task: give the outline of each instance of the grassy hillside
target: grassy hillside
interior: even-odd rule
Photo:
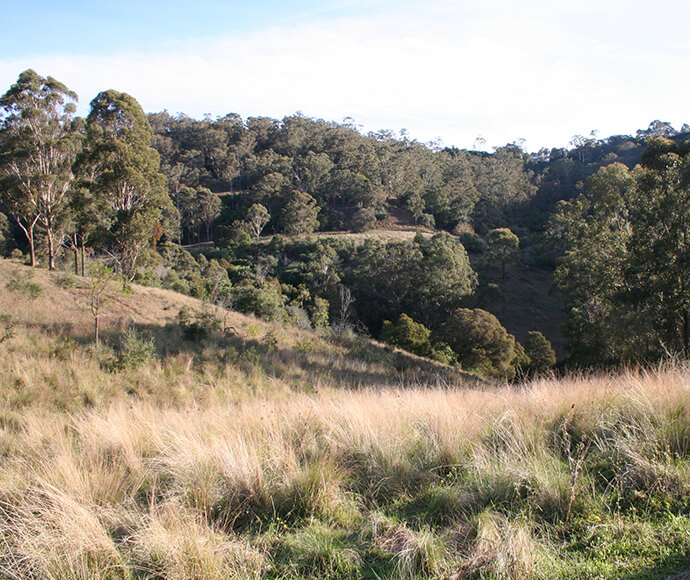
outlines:
[[[114,293],[103,322],[105,346],[97,352],[92,347],[87,281],[41,271],[28,278],[26,267],[0,260],[0,313],[14,317],[14,335],[0,344],[0,578],[8,578],[558,578],[661,578],[688,568],[690,554],[690,370],[680,367],[608,376],[539,381],[517,388],[479,383],[448,369],[359,338],[326,336],[274,326],[232,313],[226,315],[227,333],[209,328],[207,336],[186,340],[177,317],[182,306],[209,317],[202,304],[170,292],[135,287],[131,294]],[[132,324],[141,331],[137,339],[120,346],[121,337]],[[136,358],[152,338],[156,352]]]
[[[250,396],[294,392],[316,392],[323,388],[400,387],[424,384],[456,384],[477,379],[454,369],[354,335],[326,335],[265,322],[230,311],[223,311],[184,295],[161,289],[135,286],[126,294],[113,282],[100,318],[102,349],[93,350],[93,317],[90,311],[90,280],[34,269],[0,259],[0,314],[9,315],[15,325],[13,338],[0,346],[0,375],[6,378],[2,401],[10,408],[37,405],[71,410],[135,398],[163,405],[180,405],[203,400],[222,402],[241,400]],[[147,341],[155,346],[154,354],[143,366],[133,368],[123,341],[130,330],[138,332],[132,351]],[[186,310],[189,319],[187,331],[179,322],[180,311]]]

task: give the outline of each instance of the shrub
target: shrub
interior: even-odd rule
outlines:
[[[497,228],[488,232],[486,238],[488,245],[488,253],[489,259],[498,262],[501,266],[502,278],[505,279],[506,267],[508,263],[516,262],[519,257],[519,239],[509,228]]]
[[[421,356],[429,356],[431,353],[430,330],[420,323],[416,322],[406,314],[401,314],[397,323],[394,324],[389,321],[384,321],[381,332],[381,340],[397,346]]]
[[[490,283],[482,286],[478,289],[476,296],[478,305],[482,307],[489,307],[505,301],[505,298],[500,286],[494,283]]]
[[[154,357],[156,353],[155,341],[152,337],[146,338],[141,335],[135,328],[129,328],[120,339],[120,348],[118,354],[118,366],[122,368],[137,369]]]
[[[55,279],[55,283],[59,288],[67,290],[75,287],[77,282],[75,276],[69,273],[61,272],[56,275]]]
[[[473,370],[483,375],[493,377],[511,380],[515,375],[515,369],[513,363],[516,357],[515,340],[513,336],[508,333],[495,316],[481,309],[459,308],[453,312],[448,320],[444,323],[436,334],[437,339],[449,345],[457,355],[460,363],[467,369]]]
[[[525,348],[526,354],[529,358],[530,362],[529,366],[530,370],[536,374],[544,374],[554,367],[556,363],[556,356],[551,344],[547,338],[540,332],[536,331],[529,331],[525,343]]]
[[[371,206],[357,210],[354,214],[352,220],[352,230],[356,232],[363,232],[375,228],[377,223],[375,211]]]
[[[43,287],[38,283],[32,280],[33,272],[29,270],[20,274],[19,274],[6,283],[6,287],[10,290],[18,293],[30,298],[39,298],[43,293]]]
[[[315,329],[323,329],[328,328],[329,320],[329,312],[330,304],[327,300],[318,296],[314,298],[314,303],[310,310],[310,315],[312,324]]]
[[[0,344],[12,338],[15,335],[14,328],[16,325],[16,321],[15,317],[10,314],[4,313],[0,313]]]
[[[459,240],[468,252],[478,254],[484,252],[485,248],[484,244],[477,234],[470,232],[462,232],[459,236]]]
[[[208,337],[211,334],[221,331],[223,326],[220,318],[209,306],[200,310],[192,310],[186,307],[182,307],[179,312],[177,319],[182,329],[184,340],[195,341]]]
[[[252,285],[246,285],[242,286],[237,286],[232,288],[232,298],[234,310],[246,314],[252,314],[265,320],[281,322],[285,319],[285,312],[283,300],[280,290],[269,287],[260,288]]]

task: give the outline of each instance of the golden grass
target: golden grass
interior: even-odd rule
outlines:
[[[55,287],[54,275],[38,270],[33,279],[45,287],[44,296],[30,300],[0,287],[0,311],[16,316],[18,334],[0,347],[0,578],[353,578],[376,575],[389,578],[541,577],[621,577],[644,565],[653,571],[679,565],[690,549],[686,509],[690,495],[690,370],[680,365],[645,371],[539,380],[518,388],[464,381],[444,367],[355,338],[329,340],[309,332],[281,328],[231,312],[237,334],[186,345],[174,323],[181,304],[199,308],[198,302],[163,291],[139,288],[113,302],[105,332],[112,346],[95,353],[90,345],[90,317],[82,303],[83,281],[70,291]],[[150,330],[156,338],[160,355],[135,370],[112,366],[115,339],[126,319]],[[645,532],[651,556],[597,560],[581,542],[607,542],[607,550],[643,549],[644,541],[625,543],[626,534]],[[0,260],[4,280],[23,268]]]
[[[658,419],[690,410],[690,374],[681,368],[655,373],[632,373],[617,379],[603,377],[537,382],[523,389],[497,388],[482,391],[438,389],[331,391],[230,404],[164,409],[148,403],[118,404],[73,415],[27,411],[13,421],[3,420],[0,435],[5,459],[0,467],[2,494],[0,533],[5,543],[4,570],[49,577],[96,577],[106,569],[111,577],[127,577],[124,571],[143,566],[170,578],[258,577],[272,566],[270,549],[253,547],[247,542],[280,518],[293,524],[305,518],[347,527],[372,517],[373,543],[394,553],[398,577],[414,577],[418,572],[439,577],[452,571],[448,562],[464,553],[463,570],[490,569],[502,577],[526,575],[536,566],[540,547],[527,523],[481,509],[470,525],[476,530],[472,546],[448,557],[450,548],[428,529],[413,530],[404,524],[376,525],[375,507],[412,493],[421,480],[438,482],[439,473],[455,465],[474,473],[475,486],[493,487],[502,478],[512,478],[508,488],[528,479],[535,490],[536,505],[549,504],[536,496],[549,489],[555,479],[568,486],[567,463],[560,474],[547,473],[554,460],[548,449],[548,427],[568,419],[583,432],[595,433],[609,422],[630,418],[615,445],[625,454],[624,444],[641,443],[636,428],[645,428],[650,445],[670,440],[649,431],[670,429]],[[460,495],[455,499],[459,513],[472,511],[479,499]],[[634,466],[645,467],[650,457],[642,450],[639,458],[628,457],[626,478]],[[673,473],[678,485],[688,485],[683,470]],[[252,529],[254,536],[241,536],[244,529]],[[603,433],[598,444],[612,442]]]

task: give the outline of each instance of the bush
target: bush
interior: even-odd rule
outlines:
[[[358,209],[354,214],[352,220],[352,230],[356,232],[363,232],[375,228],[377,222],[374,208],[370,207]]]
[[[408,351],[425,357],[431,355],[430,330],[420,323],[415,322],[414,320],[405,314],[401,314],[396,325],[388,321],[384,321],[381,332],[381,340],[400,347]]]
[[[60,288],[66,290],[73,288],[76,286],[77,281],[74,275],[65,272],[61,272],[56,275],[55,280],[55,284]]]
[[[286,316],[283,297],[280,293],[279,289],[274,289],[270,287],[259,288],[252,285],[245,285],[243,286],[237,286],[232,288],[232,298],[233,308],[237,311],[246,314],[252,314],[265,320],[271,321],[282,322]]]
[[[515,369],[513,365],[516,355],[515,338],[507,332],[495,316],[481,309],[459,308],[453,312],[448,320],[444,323],[436,334],[436,339],[444,342],[450,346],[457,355],[459,361],[465,368],[486,376],[510,380],[515,377]]]
[[[477,303],[481,308],[488,308],[504,302],[505,298],[502,290],[496,283],[490,283],[489,284],[480,286],[476,293]]]
[[[33,275],[33,271],[29,270],[19,274],[6,283],[6,287],[10,290],[18,293],[32,299],[40,297],[43,293],[43,287],[32,279]]]
[[[207,337],[211,334],[216,333],[221,331],[223,326],[220,318],[211,308],[207,307],[200,310],[192,310],[186,307],[182,307],[177,316],[185,340],[196,341]]]
[[[156,355],[156,346],[153,337],[145,338],[136,329],[130,328],[125,332],[120,341],[120,348],[118,354],[118,367],[123,368],[136,369],[146,363]]]
[[[536,374],[544,374],[554,367],[556,363],[556,355],[549,340],[540,332],[536,331],[529,331],[525,343],[525,351],[530,360],[529,369]]]
[[[480,254],[484,252],[486,248],[484,244],[478,235],[474,233],[467,232],[460,234],[459,240],[469,253]]]
[[[0,312],[0,344],[6,341],[11,339],[15,333],[14,328],[16,325],[16,321],[15,317],[10,314]]]
[[[323,329],[328,328],[329,320],[329,312],[330,304],[327,300],[318,296],[314,298],[314,304],[309,310],[312,324],[315,329]]]

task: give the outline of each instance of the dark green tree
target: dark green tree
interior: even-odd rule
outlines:
[[[312,233],[318,226],[318,222],[317,217],[319,212],[319,208],[314,198],[307,193],[296,190],[294,190],[289,197],[287,202],[280,215],[280,220],[283,232],[289,235],[298,235],[308,233]]]
[[[9,221],[7,217],[4,213],[0,212],[0,255],[5,256],[9,251],[11,244],[12,239]]]
[[[636,321],[629,299],[628,273],[629,249],[633,225],[631,221],[631,204],[636,177],[622,164],[615,163],[600,170],[587,181],[586,193],[569,203],[562,203],[548,225],[553,245],[564,243],[566,250],[554,274],[555,280],[567,296],[569,303],[569,318],[565,329],[570,359],[579,363],[611,363],[635,356],[649,350],[644,346],[650,326],[643,321]]]
[[[453,312],[448,319],[435,334],[435,340],[445,343],[457,354],[458,360],[465,369],[478,373],[484,376],[512,380],[515,375],[516,343],[514,337],[508,333],[495,316],[481,309],[459,308]]]
[[[524,350],[526,355],[529,360],[528,366],[530,371],[538,375],[542,375],[552,369],[556,363],[556,356],[551,344],[547,338],[540,332],[536,331],[529,331],[524,344]]]
[[[487,234],[486,239],[488,246],[486,254],[489,260],[498,262],[501,266],[501,276],[504,280],[506,276],[506,265],[517,261],[519,257],[519,239],[509,228],[499,228],[491,230]]]
[[[430,340],[431,331],[422,324],[416,322],[406,314],[401,314],[398,320],[395,324],[389,321],[384,321],[381,331],[381,340],[402,348],[421,356],[429,356],[432,350]]]
[[[679,145],[670,140],[656,137],[648,140],[641,167],[636,175],[636,187],[633,192],[631,217],[632,229],[627,270],[630,304],[638,316],[652,322],[655,336],[662,350],[687,358],[690,352],[690,143]]]

